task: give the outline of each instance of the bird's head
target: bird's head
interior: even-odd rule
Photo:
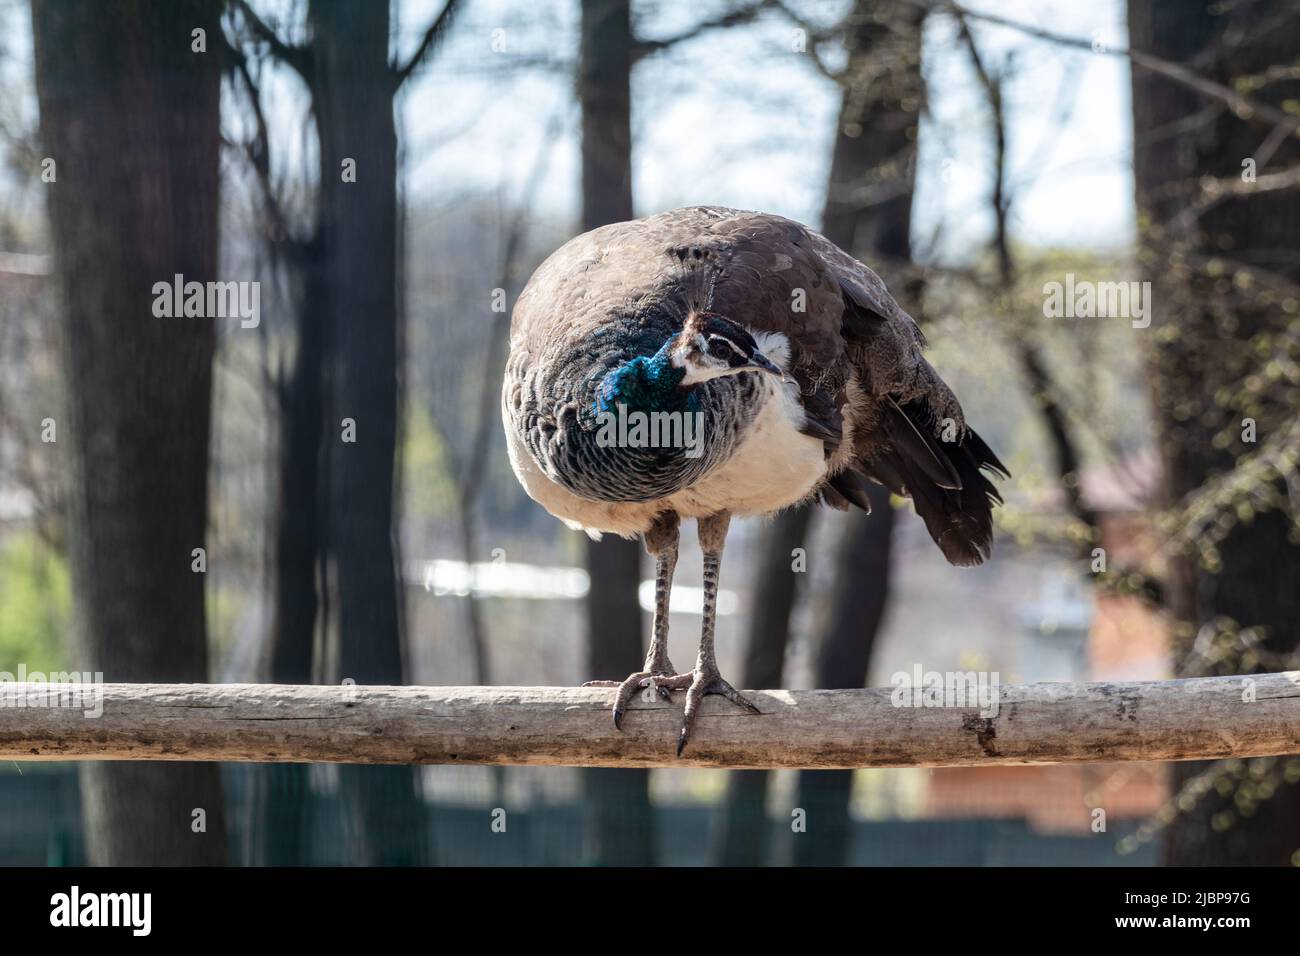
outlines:
[[[740,325],[720,315],[708,312],[692,311],[688,316],[682,331],[669,342],[669,356],[672,367],[685,371],[680,385],[689,386],[718,377],[756,370],[784,379],[785,375],[782,369],[762,353],[752,335]]]
[[[695,386],[712,379],[755,370],[788,381],[781,367],[761,351],[754,338],[745,328],[719,314],[692,310],[679,333],[669,337],[654,355],[635,357],[610,370],[596,386],[594,411],[597,416],[622,404],[633,410],[670,410],[684,403],[693,411],[696,403]]]

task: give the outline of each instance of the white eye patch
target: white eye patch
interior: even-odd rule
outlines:
[[[713,358],[721,360],[729,360],[734,357],[746,360],[746,356],[728,339],[719,335],[707,335],[707,346],[702,343],[701,350]]]

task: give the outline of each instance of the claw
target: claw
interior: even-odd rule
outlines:
[[[760,710],[726,681],[714,672],[713,674],[697,674],[688,691],[683,724],[679,737],[677,748],[677,757],[681,756],[687,743],[700,705],[704,697],[710,694],[714,694],[726,697],[731,702],[742,707],[752,714],[761,715]]]
[[[688,742],[697,712],[703,697],[709,694],[718,694],[755,715],[761,715],[762,711],[713,671],[707,673],[691,672],[680,674],[641,672],[632,674],[622,681],[598,680],[584,682],[583,687],[618,687],[613,708],[613,719],[616,729],[620,731],[633,695],[638,691],[653,690],[663,701],[671,701],[671,690],[687,689],[687,694],[683,725],[679,735],[676,752],[679,758]]]
[[[754,704],[725,682],[722,682],[723,686],[721,692],[728,700],[737,705],[742,707],[752,714],[757,715],[761,715],[762,711]]]
[[[634,673],[622,681],[596,680],[585,682],[582,687],[618,687],[613,709],[613,717],[615,728],[621,731],[621,725],[633,696],[637,691],[653,687],[660,698],[666,701],[671,701],[671,689],[687,687],[692,679],[692,674],[678,675],[668,673],[660,674],[644,671]],[[667,665],[671,671],[671,664]]]

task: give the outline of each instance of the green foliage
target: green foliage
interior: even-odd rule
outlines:
[[[413,520],[431,520],[453,512],[456,506],[456,496],[451,455],[442,432],[436,427],[423,403],[415,402],[410,405],[405,423],[403,447],[401,453],[404,475],[404,516]]]
[[[0,670],[13,672],[20,662],[29,669],[49,672],[65,670],[67,658],[65,638],[70,632],[71,604],[69,574],[63,557],[55,553],[32,532],[24,532],[11,536],[0,548]]]

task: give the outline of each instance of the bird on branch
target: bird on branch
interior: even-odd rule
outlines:
[[[591,681],[589,686],[617,686],[613,720],[618,727],[634,692],[652,687],[666,700],[674,690],[687,690],[677,753],[685,747],[703,697],[715,693],[756,714],[757,708],[720,675],[714,655],[714,626],[719,567],[730,518],[768,514],[812,499],[838,509],[870,509],[865,480],[909,498],[949,563],[977,565],[991,554],[993,506],[1002,500],[987,474],[1007,478],[1007,469],[965,421],[957,398],[923,356],[923,334],[874,272],[819,234],[781,216],[715,207],[691,207],[598,228],[568,241],[537,269],[514,307],[501,406],[512,468],[529,496],[567,525],[596,537],[606,533],[642,538],[657,567],[652,639],[643,669],[620,681]],[[696,666],[680,674],[667,657],[669,599],[682,518],[696,518],[704,563],[703,625]]]

